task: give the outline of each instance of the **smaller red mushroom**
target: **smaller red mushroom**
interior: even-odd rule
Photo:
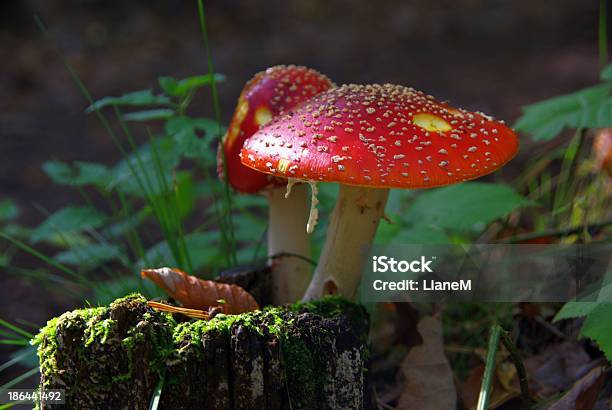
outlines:
[[[325,244],[312,281],[304,299],[318,298],[326,293],[340,293],[348,297],[353,297],[360,279],[365,256],[363,249],[371,244],[384,209],[390,187],[408,189],[437,187],[474,179],[494,171],[510,160],[518,151],[518,140],[515,133],[503,124],[483,114],[455,108],[421,92],[402,85],[344,85],[321,94],[286,114],[277,117],[245,142],[241,155],[243,164],[276,177],[292,178],[307,182],[337,182],[341,184],[336,206],[332,214]]]
[[[310,239],[302,227],[308,217],[308,196],[307,187],[301,185],[294,188],[290,196],[285,193],[286,178],[275,178],[242,165],[239,157],[244,141],[277,116],[333,86],[329,78],[313,69],[293,65],[272,67],[255,75],[245,86],[241,94],[227,133],[219,146],[218,157],[218,172],[221,178],[226,175],[229,183],[234,189],[242,193],[260,193],[267,197],[269,206],[268,255],[294,254],[310,258]],[[272,262],[273,304],[292,303],[301,297],[311,277],[311,267],[305,260],[294,257],[281,257]]]

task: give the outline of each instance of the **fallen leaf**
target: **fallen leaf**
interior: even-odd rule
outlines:
[[[546,398],[566,389],[596,366],[597,362],[592,360],[579,343],[575,342],[564,342],[547,347],[541,354],[527,358],[524,362],[529,377],[530,389],[536,392],[537,396]]]
[[[549,410],[589,410],[593,409],[597,401],[599,391],[601,390],[605,377],[605,373],[603,367],[599,366],[591,370],[583,377],[575,383],[571,389],[556,402],[549,407]]]
[[[518,380],[516,377],[516,371],[512,370],[515,366],[510,363],[501,363],[496,370],[496,376],[493,380],[489,403],[489,408],[495,408],[519,396],[520,392],[518,388]],[[459,397],[464,408],[469,409],[475,409],[478,401],[481,388],[485,365],[480,365],[472,370],[468,378],[459,385]],[[515,378],[512,380],[508,380],[511,374]],[[504,385],[507,385],[507,389]]]
[[[402,362],[399,374],[404,377],[405,383],[397,408],[405,410],[435,410],[456,409],[457,405],[456,394],[452,371],[444,352],[441,321],[431,316],[426,316],[420,320],[417,326],[418,331],[423,340],[423,344],[412,347]]]
[[[186,309],[207,310],[211,307],[217,307],[227,314],[238,314],[255,310],[259,308],[257,303],[251,294],[239,286],[200,279],[175,268],[160,268],[158,269],[145,269],[141,270],[141,276],[151,280],[168,293],[172,297],[180,302]]]
[[[501,385],[506,391],[516,393],[521,393],[517,383],[518,379],[516,368],[514,364],[509,362],[502,362],[497,365],[496,370],[496,374],[497,378]]]

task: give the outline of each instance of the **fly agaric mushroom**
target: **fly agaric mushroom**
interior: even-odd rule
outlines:
[[[352,298],[359,283],[363,261],[362,248],[371,244],[384,209],[390,188],[408,189],[437,187],[474,179],[494,171],[510,160],[518,151],[518,139],[511,129],[487,116],[452,107],[411,88],[387,84],[383,85],[344,85],[321,94],[286,114],[276,118],[246,141],[241,153],[242,162],[249,167],[276,176],[311,182],[337,182],[341,184],[336,205],[331,217],[325,244],[313,278],[304,298],[313,299],[328,293],[339,293]]]
[[[268,249],[268,256],[294,254],[310,258],[310,241],[308,235],[300,228],[308,217],[308,194],[306,186],[296,186],[291,196],[286,196],[284,186],[288,182],[251,169],[241,164],[239,154],[245,140],[276,116],[304,101],[334,86],[329,78],[315,70],[300,66],[291,65],[272,67],[255,75],[246,85],[241,94],[227,133],[219,146],[218,159],[218,172],[221,178],[226,174],[229,184],[240,193],[261,193],[267,197],[269,206]],[[311,267],[305,260],[294,257],[281,257],[272,262],[273,304],[282,304],[299,300],[307,286],[311,276]],[[225,155],[225,167],[222,159],[221,155]]]

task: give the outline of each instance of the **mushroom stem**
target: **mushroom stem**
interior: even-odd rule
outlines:
[[[270,189],[267,194],[269,206],[268,247],[268,256],[271,257],[270,262],[272,270],[272,299],[274,306],[298,301],[308,285],[312,271],[310,264],[305,260],[291,255],[300,255],[306,258],[311,258],[310,239],[305,229],[309,216],[309,193],[307,184],[299,184],[292,187],[290,195],[285,199],[285,187]],[[284,256],[273,257],[281,254],[288,254]]]
[[[350,299],[354,296],[361,278],[366,255],[365,248],[371,244],[375,235],[380,218],[383,216],[389,190],[344,185],[340,185],[339,195],[333,211],[327,233],[325,244],[312,280],[304,296],[303,300],[310,300],[319,298],[325,295],[338,293]]]

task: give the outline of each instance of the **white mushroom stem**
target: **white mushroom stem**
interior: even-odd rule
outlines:
[[[304,296],[304,300],[317,299],[325,295],[337,293],[349,298],[353,298],[355,294],[362,275],[363,265],[367,256],[367,248],[373,241],[380,219],[383,215],[389,191],[388,189],[375,189],[355,186],[341,185],[338,198],[330,220],[325,244],[312,280]]]
[[[309,216],[309,193],[307,184],[299,184],[292,187],[289,196],[285,198],[285,187],[272,189],[267,192],[269,207],[268,248],[268,256],[273,257],[278,255],[287,254],[286,256],[281,256],[270,259],[272,271],[272,301],[274,305],[296,302],[301,298],[311,277],[312,269],[310,263],[294,254],[307,258],[311,258],[310,238],[305,229]]]

